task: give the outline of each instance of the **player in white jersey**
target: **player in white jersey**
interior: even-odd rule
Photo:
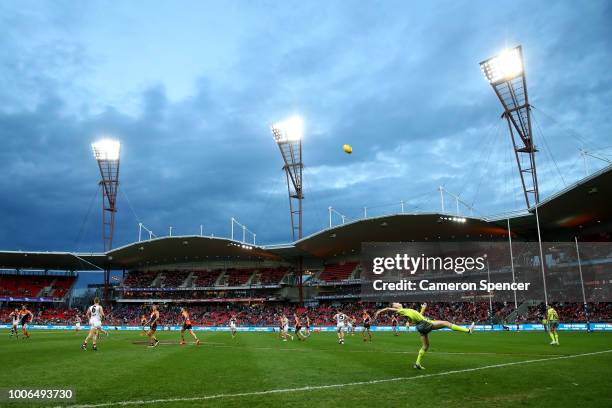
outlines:
[[[81,330],[81,321],[82,323],[81,317],[77,315],[75,319],[75,331],[78,332]]]
[[[231,315],[229,322],[230,331],[231,331],[232,338],[235,338],[237,333],[237,320],[235,315]]]
[[[287,341],[288,336],[289,337],[293,340],[293,335],[289,334],[289,321],[285,314],[282,314],[280,318],[280,325],[281,329],[280,333],[283,339],[283,341]]]
[[[100,304],[99,298],[96,297],[94,300],[94,304],[87,309],[86,315],[89,320],[90,330],[81,347],[85,352],[87,349],[87,345],[90,339],[92,340],[93,350],[97,352],[97,339],[99,335],[102,325],[102,321],[105,317],[103,308]]]
[[[350,333],[353,337],[354,335],[354,324],[353,320],[354,320],[351,316],[347,316],[346,323],[346,327],[347,333]]]
[[[12,320],[12,327],[10,333],[10,337],[16,336],[17,340],[19,338],[19,334],[18,327],[20,320],[20,313],[18,308],[15,308],[15,310],[9,314],[9,318],[13,319]]]
[[[339,344],[344,344],[344,333],[346,329],[346,323],[348,320],[348,316],[343,313],[339,310],[333,317],[336,321],[337,332],[338,340]]]

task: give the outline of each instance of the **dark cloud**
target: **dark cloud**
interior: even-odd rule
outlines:
[[[519,208],[523,205],[506,129],[499,119],[500,108],[491,89],[481,77],[478,62],[505,46],[520,43],[524,45],[529,84],[537,119],[551,151],[539,153],[540,176],[546,195],[563,186],[557,166],[569,183],[582,174],[576,148],[609,145],[609,114],[612,97],[610,6],[605,2],[537,4],[512,4],[501,13],[497,4],[443,2],[433,5],[383,1],[363,7],[304,3],[251,6],[242,10],[216,10],[219,20],[235,19],[235,24],[214,36],[188,39],[165,49],[165,36],[134,40],[139,45],[121,65],[112,65],[131,38],[113,34],[112,16],[69,3],[30,13],[0,7],[1,28],[0,79],[8,85],[0,89],[0,184],[1,198],[0,249],[100,250],[100,201],[95,196],[99,174],[90,152],[90,142],[105,133],[121,138],[123,145],[116,246],[136,240],[139,220],[162,236],[172,224],[175,234],[197,234],[202,223],[207,234],[228,236],[233,216],[255,231],[260,242],[271,243],[290,241],[289,218],[281,158],[268,130],[271,122],[298,111],[306,117],[305,160],[305,230],[308,234],[326,226],[329,205],[352,218],[359,217],[367,205],[369,216],[398,210],[401,199],[409,211],[436,211],[440,206],[436,187],[444,185],[486,214]],[[150,24],[139,26],[141,6],[135,5],[116,11],[118,21],[133,23],[127,31],[135,36],[151,29]],[[189,37],[193,26],[164,19],[167,36]],[[173,65],[163,57],[174,53],[193,55],[192,67]],[[189,92],[175,96],[188,67],[194,72]],[[137,80],[165,65],[164,76],[152,82]],[[162,13],[148,8],[142,19],[163,20]],[[352,157],[340,152],[343,143],[354,145]],[[147,52],[153,46],[155,60]]]

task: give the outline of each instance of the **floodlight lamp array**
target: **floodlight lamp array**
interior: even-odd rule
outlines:
[[[303,119],[299,115],[295,115],[281,122],[276,123],[271,126],[272,133],[274,138],[277,143],[281,143],[294,142],[301,140],[303,136]]]
[[[517,77],[523,73],[523,64],[521,52],[519,47],[518,47],[501,52],[500,54],[485,61],[480,64],[481,69],[486,79],[492,84],[502,81],[508,81]]]
[[[104,160],[115,161],[119,159],[120,151],[120,142],[115,140],[109,139],[102,139],[98,141],[91,144],[95,160]]]

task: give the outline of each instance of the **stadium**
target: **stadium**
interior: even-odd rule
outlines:
[[[101,204],[100,251],[41,251],[0,249],[0,355],[5,367],[0,375],[0,404],[9,406],[106,407],[133,406],[171,407],[190,406],[399,406],[428,404],[454,406],[612,406],[612,394],[608,380],[612,359],[612,165],[607,155],[583,152],[601,165],[578,180],[545,196],[539,191],[544,178],[535,171],[541,151],[528,92],[522,46],[518,45],[479,63],[487,86],[493,89],[510,151],[524,209],[488,215],[478,213],[459,196],[440,186],[435,195],[437,210],[420,210],[404,201],[387,213],[348,217],[338,209],[328,206],[326,227],[305,235],[303,211],[309,205],[304,190],[308,151],[302,116],[292,116],[270,126],[270,137],[279,153],[288,202],[284,227],[293,238],[282,244],[259,243],[257,234],[232,216],[228,236],[201,233],[157,235],[140,221],[137,241],[117,246],[116,220],[129,203],[122,203],[120,165],[125,163],[120,136],[92,141],[93,163],[99,171],[97,204]],[[78,279],[91,274],[103,277],[83,290],[77,288]],[[413,270],[399,268],[401,255],[412,258]],[[376,271],[386,258],[398,262]],[[481,254],[477,268],[466,259]],[[343,145],[343,154],[354,154],[351,145]],[[439,262],[425,268],[428,255]],[[455,262],[441,271],[445,258]]]

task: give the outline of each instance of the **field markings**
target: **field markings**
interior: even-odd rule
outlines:
[[[140,400],[135,400],[76,405],[58,406],[54,408],[98,408],[118,406],[145,405],[180,402],[201,401],[217,399],[235,398],[299,392],[303,392],[350,387],[411,380],[415,380],[452,375],[505,367],[535,363],[584,357],[599,355],[612,352],[612,349],[602,351],[539,359],[527,360],[456,370],[447,371],[438,373],[426,374],[404,377],[399,377],[383,379],[345,383],[322,385],[308,386],[293,388],[276,389],[228,394],[218,394],[195,397],[168,398],[162,399]]]

